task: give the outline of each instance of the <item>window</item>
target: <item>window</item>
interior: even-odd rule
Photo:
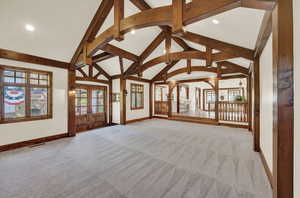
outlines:
[[[52,72],[47,72],[27,69],[14,67],[0,66],[0,123],[34,120],[43,119],[47,119],[52,117],[51,101],[52,91]]]
[[[106,96],[106,87],[87,85],[78,85],[76,89],[75,105],[76,115],[80,116],[81,115],[94,114],[101,113],[105,113],[106,109],[105,110]]]
[[[79,88],[77,89],[76,90],[75,105],[76,111],[76,115],[84,115],[88,113],[87,111],[88,109],[88,93],[87,89]]]
[[[134,110],[139,109],[143,109],[144,107],[144,86],[139,84],[131,84],[131,109]]]

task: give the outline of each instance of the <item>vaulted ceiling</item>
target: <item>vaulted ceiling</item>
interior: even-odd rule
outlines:
[[[0,46],[7,49],[68,62],[70,62],[81,40],[98,8],[102,1],[98,0],[80,1],[82,0],[53,0],[49,1],[31,0],[22,1],[16,0],[3,0],[0,4],[0,21],[1,29]],[[253,50],[257,39],[262,21],[265,11],[256,9],[244,8],[236,8],[191,24],[184,27],[186,31],[191,32]],[[135,34],[127,33],[124,40],[119,42],[114,40],[109,43],[139,57],[149,44],[161,33],[161,29],[157,26],[149,27],[135,30]],[[98,63],[98,65],[110,75],[117,75],[121,73],[120,68],[119,57],[115,56]],[[161,71],[167,64],[163,62],[144,71],[143,78],[151,79]],[[201,71],[194,71],[190,74],[183,74],[173,79],[195,78],[215,75],[215,73]],[[111,9],[97,35],[99,35],[114,24],[114,9]],[[142,62],[145,63],[164,54],[165,45],[164,41]],[[125,0],[125,11],[124,16],[127,17],[140,12],[140,9],[135,6],[130,0]],[[172,0],[144,0],[153,8],[172,4]],[[250,61],[243,58],[227,59],[228,61],[249,69]],[[186,67],[186,60],[181,60],[168,71],[171,72]],[[201,51],[207,50],[204,46],[185,40],[189,47]],[[184,51],[182,47],[172,39],[171,52],[177,52]],[[33,24],[36,28],[35,32],[28,32],[24,30],[24,25],[28,23]],[[125,72],[133,62],[133,61],[123,57],[123,66]],[[192,66],[206,65],[204,60],[192,59]],[[215,20],[219,20],[219,24],[215,24],[211,21]],[[104,52],[100,50],[95,54],[100,54]],[[84,67],[83,70],[86,71],[88,67]]]

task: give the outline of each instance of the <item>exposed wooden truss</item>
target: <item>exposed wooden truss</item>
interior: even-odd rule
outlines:
[[[96,26],[91,23],[90,28],[99,29],[114,4],[114,25],[103,32],[95,38],[85,40],[81,50],[81,54],[78,59],[79,61],[84,60],[85,63],[93,63],[117,56],[131,60],[133,62],[126,71],[121,70],[122,75],[129,76],[135,74],[141,76],[145,70],[160,63],[165,62],[169,64],[162,70],[170,68],[173,62],[182,59],[201,59],[206,60],[206,66],[212,66],[212,63],[221,61],[225,64],[229,64],[226,60],[233,58],[242,57],[250,60],[254,60],[256,52],[253,50],[210,38],[190,32],[184,31],[183,26],[238,7],[244,7],[267,10],[272,10],[276,4],[276,0],[225,0],[203,1],[195,0],[189,3],[182,0],[173,0],[172,6],[164,6],[156,8],[152,8],[143,0],[129,0],[142,11],[129,17],[124,18],[124,0],[116,0],[111,3],[103,1],[98,10],[103,12],[103,21]],[[123,35],[134,29],[145,28],[143,27],[158,26],[163,30],[143,52],[140,56],[114,46],[108,43],[113,39],[123,40]],[[164,39],[166,39],[165,45],[166,51],[165,55],[153,59],[145,63],[142,62],[153,52]],[[186,51],[178,53],[170,53],[171,38]],[[204,52],[191,48],[184,40],[206,46],[207,50]],[[104,53],[93,56],[100,48]],[[89,29],[86,34],[91,38],[91,35],[95,37]],[[211,52],[214,48],[221,52],[215,53]],[[265,33],[261,37],[264,44]],[[246,69],[240,69],[244,74]],[[227,71],[236,71],[228,68]],[[163,74],[167,72],[163,71],[158,74]],[[188,73],[191,72],[188,66]],[[97,12],[94,18],[97,18]],[[88,57],[92,57],[90,60]]]
[[[254,56],[256,57],[260,55],[265,47],[270,36],[272,31],[272,12],[268,11],[264,14],[264,16],[260,30],[256,44],[255,48],[255,52]]]

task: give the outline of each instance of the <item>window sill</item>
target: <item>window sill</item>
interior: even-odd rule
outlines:
[[[4,124],[15,123],[22,122],[35,121],[42,120],[51,119],[54,117],[50,116],[44,116],[42,117],[36,117],[28,118],[12,119],[8,119],[4,120],[6,119],[0,121],[0,124]]]

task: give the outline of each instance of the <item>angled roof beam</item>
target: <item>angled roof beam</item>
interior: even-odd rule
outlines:
[[[95,69],[97,69],[100,73],[101,71],[101,75],[102,73],[106,78],[110,80],[112,77],[103,69],[98,65],[95,63],[93,65]]]
[[[266,12],[265,12],[263,20],[261,25],[259,34],[257,39],[255,48],[255,52],[254,56],[256,57],[260,55],[263,51],[271,34],[272,30],[272,12],[268,11]]]
[[[103,52],[103,53],[96,55],[92,57],[92,62],[95,63],[103,61],[113,57],[115,57],[115,55],[107,52]]]
[[[139,65],[139,63],[143,62],[161,43],[164,39],[165,37],[164,32],[161,32],[149,45],[142,53],[139,57],[139,61],[135,62],[129,66],[130,67],[126,70],[125,75],[130,75],[134,73]]]
[[[223,66],[227,68],[225,70],[224,68],[225,72],[227,70],[232,72],[230,73],[242,73],[248,75],[249,73],[249,69],[246,68],[234,63],[226,61],[222,61],[217,63],[219,67],[220,65],[222,71],[223,70],[222,66],[223,68]]]
[[[119,56],[119,62],[121,74],[123,77],[124,73],[124,68],[123,61],[122,57]]]
[[[180,61],[177,60],[175,61],[174,61],[170,64],[169,64],[165,67],[156,75],[151,79],[152,82],[156,81],[162,78],[163,75],[165,74]]]
[[[258,9],[267,10],[271,10],[269,11],[273,10],[276,4],[276,0],[241,0],[241,5],[242,7]]]
[[[251,60],[255,59],[254,58],[254,52],[253,50],[242,47],[214,39],[190,32],[187,31],[182,34],[181,38],[185,39],[198,44],[203,45],[216,49],[223,51],[223,52],[237,56],[238,56]]]
[[[72,65],[75,64],[83,49],[83,46],[87,43],[85,42],[90,42],[94,39],[100,28],[101,28],[113,5],[113,1],[111,0],[103,0],[100,5],[89,26],[85,34],[75,52],[72,58],[71,63]]]
[[[139,59],[139,57],[132,53],[117,47],[110,44],[105,45],[102,49],[101,47],[101,49],[106,52],[116,55],[116,56],[120,56],[120,57],[128,59],[132,61],[137,62]]]
[[[84,76],[82,77],[86,77],[87,79],[88,76],[83,70],[82,68],[77,68],[77,70]]]

